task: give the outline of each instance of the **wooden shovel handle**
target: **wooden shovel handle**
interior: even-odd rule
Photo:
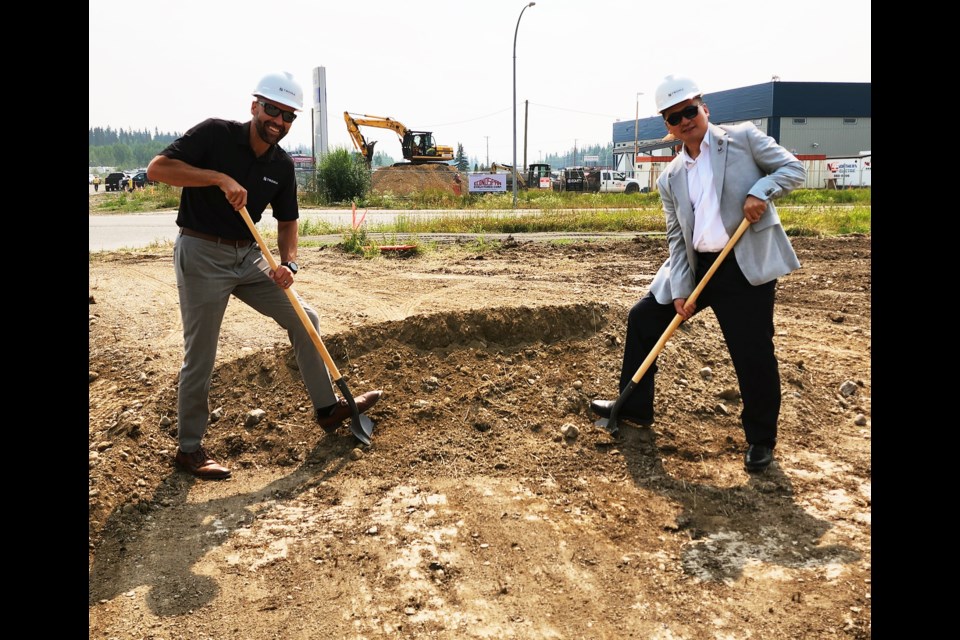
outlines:
[[[306,313],[302,305],[294,292],[293,286],[283,289],[291,303],[326,365],[331,375],[332,381],[336,383],[341,377],[340,373],[328,352],[321,338]],[[239,212],[257,242],[271,269],[276,271],[278,267],[277,263],[252,220],[246,208],[242,207]]]
[[[750,225],[749,219],[744,218],[738,228],[728,241],[722,251],[687,299],[686,304],[693,304],[701,293],[720,265],[733,248],[736,243]],[[632,378],[632,383],[637,384],[658,356],[671,336],[681,323],[684,318],[678,313],[672,321]]]

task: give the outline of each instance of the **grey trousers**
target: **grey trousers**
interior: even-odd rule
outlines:
[[[177,235],[173,254],[183,328],[184,354],[178,389],[178,438],[181,451],[192,452],[197,450],[206,431],[209,415],[208,398],[222,321],[229,299],[233,295],[260,313],[273,319],[288,333],[304,383],[315,408],[329,406],[337,402],[330,375],[315,345],[286,294],[261,268],[269,268],[257,244],[253,243],[246,247],[235,247],[189,236]],[[308,317],[319,333],[319,318],[316,312],[300,300]]]

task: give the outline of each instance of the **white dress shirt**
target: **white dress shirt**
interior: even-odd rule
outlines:
[[[729,240],[729,236],[722,222],[718,197],[713,181],[713,170],[709,151],[712,142],[709,130],[701,142],[699,156],[695,160],[688,155],[684,144],[681,153],[687,172],[687,182],[688,192],[695,215],[694,231],[692,236],[694,249],[699,252],[720,252]]]

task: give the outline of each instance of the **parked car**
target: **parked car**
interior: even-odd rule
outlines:
[[[105,189],[106,192],[115,191],[120,191],[125,188],[125,184],[122,184],[122,181],[125,181],[127,176],[121,172],[115,172],[108,174],[104,181]]]
[[[133,175],[134,186],[137,188],[142,188],[147,185],[152,185],[157,183],[147,179],[147,175],[146,171],[140,171]]]

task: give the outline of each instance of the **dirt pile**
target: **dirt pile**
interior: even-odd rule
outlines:
[[[372,173],[371,180],[371,191],[381,195],[390,193],[400,196],[406,196],[416,193],[423,193],[433,191],[444,191],[454,193],[455,177],[458,172],[456,166],[444,164],[404,164],[379,168]]]
[[[102,255],[90,260],[89,511],[89,638],[231,637],[240,640],[271,638],[644,638],[662,640],[713,638],[871,638],[871,519],[870,238],[794,239],[803,268],[779,281],[776,325],[783,395],[777,460],[764,475],[745,474],[736,377],[712,311],[702,312],[676,332],[660,357],[656,423],[649,429],[623,425],[618,439],[593,425],[589,399],[615,397],[626,314],[666,256],[665,240],[653,238],[603,244],[510,242],[481,254],[457,244],[411,258],[361,258],[330,248],[300,250],[297,291],[320,311],[323,338],[354,394],[381,387],[386,395],[369,414],[376,423],[372,447],[359,447],[345,430],[327,436],[311,421],[310,406],[284,332],[235,300],[227,309],[211,391],[211,424],[204,444],[234,474],[227,482],[200,482],[174,468],[177,373],[182,355],[176,285],[169,251]]]

